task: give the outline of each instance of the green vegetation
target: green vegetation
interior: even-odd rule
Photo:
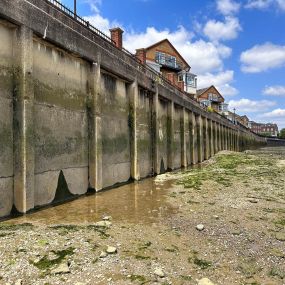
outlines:
[[[285,128],[284,128],[280,130],[278,138],[279,137],[281,139],[285,139]]]
[[[53,267],[60,264],[67,256],[70,256],[74,254],[74,249],[73,247],[69,247],[69,248],[63,250],[57,251],[52,251],[57,257],[53,259],[49,259],[47,255],[46,255],[36,262],[31,261],[29,262],[38,268],[38,269],[43,270],[49,270]]]
[[[35,227],[30,223],[16,224],[8,224],[2,223],[4,224],[0,224],[0,231],[9,231],[26,230],[31,230]]]
[[[250,183],[249,179],[252,177],[258,178],[259,177],[269,177],[273,181],[280,174],[276,166],[276,171],[272,172],[268,172],[268,166],[274,167],[273,162],[267,159],[245,154],[233,153],[235,154],[219,155],[214,158],[214,162],[202,168],[198,168],[192,169],[185,173],[185,176],[178,180],[178,184],[182,185],[186,188],[188,188],[196,190],[200,190],[205,180],[212,181],[223,186],[228,187],[233,186],[233,178],[238,177],[246,179],[246,184]],[[247,175],[250,170],[250,177]]]

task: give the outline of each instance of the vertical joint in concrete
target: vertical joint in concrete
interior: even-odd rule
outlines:
[[[102,173],[102,123],[101,112],[102,114],[101,105],[101,58],[99,53],[97,57],[97,62],[94,62],[90,69],[88,84],[89,82],[88,102],[87,107],[88,105],[89,137],[89,187],[99,191],[103,188]]]
[[[17,30],[15,42],[17,43],[15,50],[15,56],[14,81],[15,85],[14,102],[14,204],[17,210],[22,213],[26,213],[30,209],[34,208],[34,168],[35,164],[34,143],[34,125],[33,112],[34,102],[33,69],[33,31],[23,25]]]
[[[182,134],[182,140],[181,145],[182,143],[181,156],[181,166],[183,167],[187,167],[187,150],[186,133],[187,128],[186,124],[186,120],[187,112],[185,108],[185,106],[182,110],[182,130],[181,128]]]
[[[131,175],[132,179],[137,180],[141,179],[140,178],[138,160],[138,140],[137,135],[138,137],[137,130],[138,132],[137,123],[138,125],[137,118],[137,111],[139,95],[139,90],[138,86],[137,77],[129,87],[128,89],[130,104],[130,108],[129,112],[131,133],[130,144],[131,142]]]
[[[167,126],[168,140],[167,145],[168,143],[168,168],[171,170],[175,169],[174,168],[174,102],[172,101],[168,103],[168,114],[167,119],[168,121]]]

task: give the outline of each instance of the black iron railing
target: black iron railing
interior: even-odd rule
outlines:
[[[53,4],[53,6],[57,8],[63,12],[65,14],[70,17],[71,17],[84,26],[101,37],[102,38],[107,41],[114,44],[114,40],[113,42],[112,39],[101,31],[89,23],[89,21],[87,21],[75,13],[69,8],[63,5],[63,4],[56,0],[43,0],[49,3]]]
[[[186,95],[184,98],[189,101],[205,110],[209,107],[202,103],[200,103],[195,99],[189,97],[185,91],[180,89],[169,80],[160,73],[155,70],[149,66],[141,63],[141,61],[132,53],[123,47],[122,52],[134,60],[137,66],[137,69],[144,73],[148,77],[155,83],[156,82],[172,90],[178,90],[181,96]],[[97,35],[111,44],[116,48],[115,42],[108,36],[98,29],[92,25],[87,21],[75,13],[69,8],[65,6],[57,0],[42,0],[50,4],[51,4],[62,12],[69,17],[70,17]],[[224,117],[219,114],[220,113],[215,113],[220,117]],[[177,67],[180,66],[181,62],[177,63]]]

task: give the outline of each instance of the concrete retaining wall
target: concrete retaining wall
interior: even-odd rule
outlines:
[[[241,150],[251,146],[264,144],[266,140],[255,135],[244,128],[233,124],[217,114],[208,112],[182,93],[139,65],[132,57],[101,38],[44,0],[1,0],[0,5],[0,171],[0,217],[9,215],[14,205],[14,211],[24,213],[37,207],[66,200],[85,193],[90,187],[98,191],[116,184],[139,179],[201,162],[223,149]]]

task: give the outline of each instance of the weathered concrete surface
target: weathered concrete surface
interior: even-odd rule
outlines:
[[[129,181],[130,175],[131,164],[130,149],[129,122],[129,101],[126,90],[126,86],[124,82],[107,74],[103,74],[102,77],[101,87],[102,113],[102,157],[103,179],[103,187],[107,187],[117,183]]]
[[[138,122],[137,137],[138,162],[138,169],[140,177],[145,177],[149,176],[153,174],[153,147],[152,149],[153,144],[152,115],[152,105],[153,107],[151,95],[146,90],[140,89],[139,91],[139,95],[137,109],[137,118]]]
[[[0,97],[0,216],[4,216],[10,213],[13,203],[13,173],[14,175],[13,166],[13,104],[12,100],[13,94],[13,73],[11,68],[13,57],[13,40],[15,32],[14,28],[13,28],[6,23],[0,22]]]
[[[35,120],[34,130],[35,134],[35,172],[36,176],[35,199],[35,205],[41,205],[50,203],[55,196],[57,187],[57,183],[54,182],[46,186],[47,181],[58,180],[59,171],[62,170],[66,180],[69,190],[73,194],[82,194],[86,192],[88,187],[88,133],[86,101],[87,97],[87,89],[88,71],[89,67],[87,63],[70,55],[62,50],[56,48],[42,41],[35,39],[33,45],[34,92],[35,96],[34,116]]]
[[[33,208],[86,193],[87,188],[93,188],[97,191],[133,179],[137,180],[147,176],[194,164],[212,156],[214,152],[228,148],[233,149],[236,143],[240,150],[266,142],[241,126],[236,126],[221,116],[203,109],[195,102],[153,73],[145,69],[127,53],[119,50],[111,43],[103,39],[46,1],[38,0],[1,0],[0,5],[0,16],[18,25],[0,21],[0,37],[5,40],[0,43],[0,143],[1,148],[0,159],[0,216],[8,215],[13,203],[18,211],[24,213]],[[238,136],[233,136],[233,128],[238,132]],[[217,140],[215,149],[215,135]]]
[[[168,102],[161,99],[158,99],[158,113],[157,118],[158,138],[157,142],[158,154],[158,165],[157,174],[165,172],[167,170],[169,162],[168,157],[168,144],[169,140],[168,129],[167,123],[168,125],[168,115],[167,117],[168,109]]]

